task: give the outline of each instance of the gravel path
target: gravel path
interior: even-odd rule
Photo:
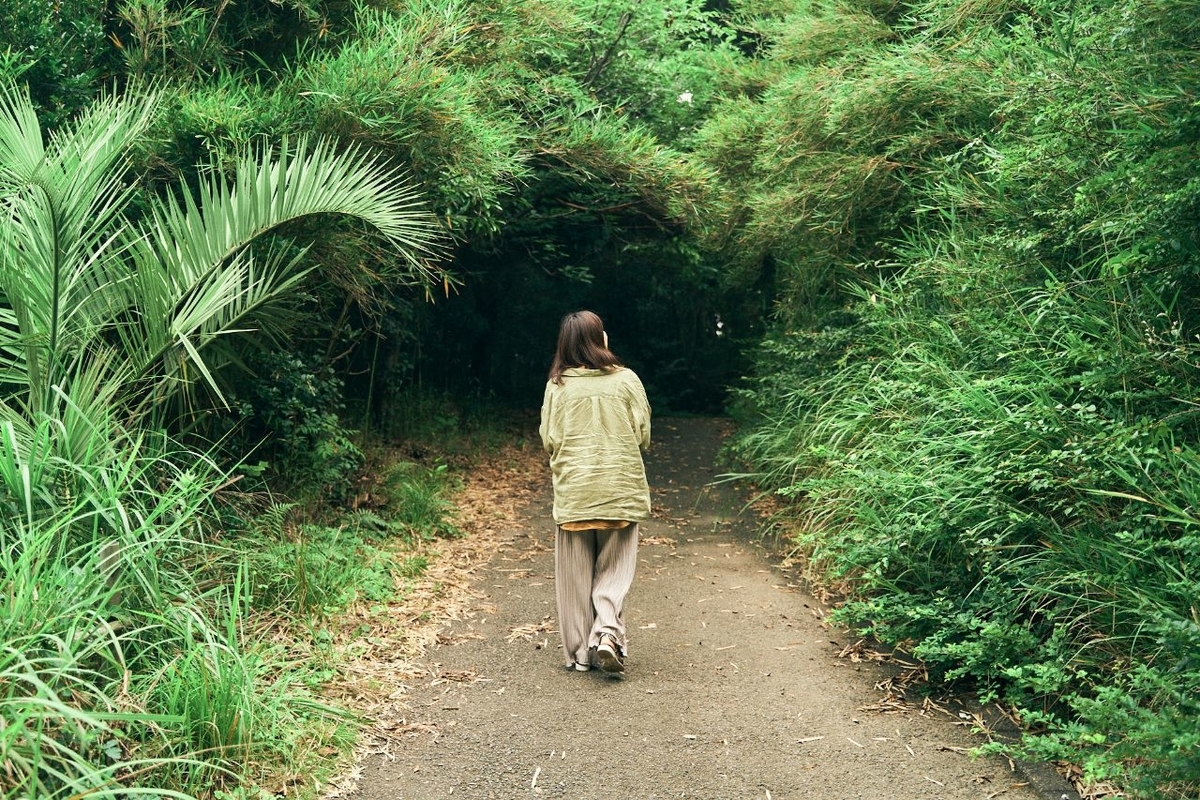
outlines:
[[[856,640],[823,622],[823,609],[754,543],[751,520],[739,516],[739,501],[730,486],[710,485],[722,423],[703,419],[656,420],[654,449],[647,459],[657,519],[643,526],[637,578],[625,609],[631,636],[627,678],[563,670],[555,625],[549,483],[529,509],[527,529],[510,531],[489,565],[478,573],[484,598],[467,619],[451,625],[424,665],[430,674],[404,694],[412,735],[367,758],[353,797],[362,800],[559,798],[849,800],[863,798],[1047,800],[1075,796],[1063,781],[1035,779],[1001,759],[972,759],[965,750],[979,743],[955,712],[897,698],[878,688],[897,668],[842,655]]]

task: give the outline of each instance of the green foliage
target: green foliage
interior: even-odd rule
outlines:
[[[289,526],[278,532],[266,531],[239,540],[253,576],[253,602],[258,608],[319,618],[343,609],[360,600],[382,601],[396,594],[390,562],[393,556],[377,538],[378,530],[355,523],[338,527],[314,524]]]
[[[224,61],[206,73],[183,64],[169,74],[178,83],[154,129],[155,145],[143,156],[155,179],[265,140],[312,131],[369,144],[409,168],[459,246],[453,277],[442,285],[450,296],[433,308],[418,307],[384,279],[390,261],[337,229],[320,228],[321,244],[310,251],[336,283],[310,286],[322,317],[311,328],[330,336],[295,343],[305,361],[349,352],[339,368],[370,369],[370,381],[346,379],[350,393],[365,392],[373,412],[381,396],[403,392],[425,379],[440,390],[498,392],[521,400],[539,392],[545,369],[543,329],[571,306],[612,304],[611,314],[648,322],[625,337],[630,344],[647,340],[671,369],[661,384],[665,391],[693,386],[693,405],[719,406],[722,380],[709,366],[731,375],[734,349],[712,335],[715,316],[740,324],[739,308],[720,295],[713,263],[699,264],[696,246],[683,238],[683,224],[698,217],[713,182],[712,170],[698,168],[651,134],[676,136],[695,125],[716,95],[713,75],[730,71],[737,57],[717,16],[693,1],[640,4],[619,36],[619,17],[598,5],[551,2],[455,3],[434,0],[357,9],[327,30],[338,46],[310,39],[287,67],[255,71],[253,80]],[[620,303],[631,275],[650,286],[635,308]],[[605,60],[605,36],[621,45]],[[687,90],[695,96],[691,105],[678,99]],[[183,25],[163,35],[183,37]],[[455,296],[454,282],[469,284]],[[673,341],[657,343],[667,329]]]
[[[30,98],[11,85],[0,87],[0,445],[0,641],[5,796],[184,795],[234,784],[285,750],[275,729],[302,707],[314,720],[330,714],[284,681],[271,682],[278,667],[244,639],[242,626],[256,575],[241,572],[214,543],[219,527],[212,499],[237,478],[218,469],[211,452],[184,446],[172,435],[211,398],[223,399],[226,371],[242,351],[231,344],[252,329],[267,337],[286,333],[304,265],[304,249],[281,237],[263,239],[287,223],[315,215],[344,214],[374,226],[413,276],[425,274],[420,250],[436,240],[429,218],[397,176],[351,151],[304,143],[241,158],[228,182],[214,168],[197,187],[162,196],[139,194],[129,179],[129,154],[148,128],[154,96],[100,101],[46,138]],[[294,435],[330,436],[341,430],[325,417],[300,421]]]
[[[354,4],[348,2],[313,0],[283,0],[273,3],[231,3],[218,0],[192,0],[184,5],[161,0],[124,0],[116,5],[110,40],[122,54],[125,77],[135,84],[150,84],[156,81],[194,78],[246,69],[252,70],[277,68],[299,50],[320,45],[334,37],[329,30],[340,28]]]
[[[725,25],[721,15],[708,4],[694,0],[656,0],[623,6],[592,0],[575,4],[583,28],[569,57],[571,66],[580,72],[580,82],[586,90],[653,132],[662,143],[684,139],[702,120],[717,97],[719,74],[736,59],[731,30]]]
[[[180,641],[178,654],[165,663],[158,672],[149,676],[148,705],[170,718],[172,723],[164,726],[169,747],[180,756],[203,753],[205,763],[194,765],[184,783],[192,791],[200,791],[208,781],[220,780],[218,765],[224,763],[233,768],[250,760],[260,724],[266,723],[260,705],[265,699],[262,694],[264,687],[259,672],[263,668],[252,653],[246,652],[236,634],[235,619],[242,609],[230,608],[232,637],[221,637],[222,631],[200,626],[194,631],[185,627],[184,632],[193,634],[193,641]]]
[[[458,485],[444,464],[431,468],[400,459],[386,466],[383,478],[371,486],[372,509],[361,508],[347,514],[339,525],[289,521],[292,505],[276,506],[256,519],[253,532],[239,538],[236,545],[247,563],[252,603],[260,609],[321,618],[360,602],[381,602],[394,597],[402,591],[403,580],[420,576],[428,566],[427,556],[416,554],[397,559],[396,540],[410,546],[437,538],[463,535],[453,520],[454,506],[448,496]]]
[[[457,486],[456,480],[444,463],[431,469],[409,462],[400,461],[392,466],[382,487],[390,519],[403,526],[409,536],[425,540],[441,537],[461,537],[463,533],[454,523],[452,517],[453,506],[445,495]]]
[[[780,303],[777,313],[811,323],[810,309],[835,302],[841,281],[873,272],[865,266],[893,260],[889,241],[912,223],[924,199],[914,188],[944,172],[947,162],[992,127],[997,91],[984,63],[917,45],[905,48],[887,46],[896,35],[872,16],[832,6],[820,11],[800,10],[768,25],[772,37],[761,58],[772,72],[763,86],[730,95],[694,137],[695,156],[718,168],[731,186],[715,210],[728,224],[713,227],[711,240],[729,264],[728,280],[745,288],[770,269]]]
[[[200,461],[191,472],[177,471],[169,460],[131,448],[126,464],[111,464],[109,474],[94,473],[90,494],[62,498],[51,508],[26,505],[26,514],[5,515],[0,530],[0,616],[0,667],[5,727],[0,736],[8,767],[0,783],[6,796],[64,797],[81,794],[136,793],[149,787],[173,797],[172,784],[157,782],[163,771],[188,770],[197,753],[189,747],[167,754],[161,731],[184,722],[181,717],[129,693],[129,676],[144,676],[177,654],[176,642],[189,647],[194,635],[214,634],[206,601],[189,571],[204,548],[195,538],[220,474]],[[36,475],[25,455],[8,448],[3,453],[4,475]],[[123,520],[122,527],[95,524],[104,517]],[[219,770],[222,757],[210,753],[208,762]],[[72,466],[59,459],[56,468],[65,472]]]
[[[246,360],[251,377],[239,383],[232,402],[240,417],[236,426],[238,450],[243,453],[255,450],[257,456],[270,464],[269,478],[297,497],[314,497],[340,503],[350,493],[353,479],[363,462],[363,454],[341,422],[343,406],[341,381],[337,379],[330,368],[316,369],[307,366],[298,357],[271,353],[254,353]]]
[[[515,90],[494,66],[478,69],[464,68],[487,43],[476,28],[480,21],[468,6],[448,6],[444,13],[432,4],[413,4],[395,12],[359,10],[354,43],[330,56],[307,63],[279,92],[305,98],[304,107],[293,110],[289,124],[307,125],[342,136],[368,139],[394,151],[430,190],[440,213],[449,220],[449,228],[460,237],[491,235],[498,231],[500,201],[529,171],[524,163],[521,124],[503,100]]]
[[[11,591],[41,630],[6,621],[22,646],[0,662],[12,714],[42,736],[11,745],[20,792],[43,780],[34,751],[53,759],[64,786],[36,786],[40,794],[83,794],[152,760],[163,787],[229,780],[285,742],[271,733],[289,695],[273,687],[269,656],[241,641],[246,605],[318,616],[361,599],[381,599],[427,563],[381,556],[389,537],[416,543],[458,534],[446,499],[449,469],[401,463],[367,493],[349,480],[363,458],[339,416],[347,393],[361,429],[406,437],[418,461],[423,437],[453,435],[467,449],[490,392],[535,403],[560,314],[589,306],[606,317],[617,351],[641,372],[657,407],[712,408],[764,317],[775,322],[734,405],[749,424],[735,451],[807,524],[790,529],[815,574],[847,589],[843,620],[911,649],[939,674],[1018,707],[1030,726],[1026,752],[1071,760],[1144,796],[1195,796],[1197,655],[1197,333],[1200,329],[1197,0],[951,0],[804,2],[657,0],[623,7],[586,0],[229,3],[132,0],[96,8],[15,0],[0,12],[0,80],[28,80],[33,100],[10,88],[0,98],[0,347],[3,543],[14,576],[61,592]],[[222,555],[198,542],[217,539],[205,504],[224,477],[207,452],[185,449],[160,431],[186,429],[189,443],[220,437],[233,452],[252,439],[289,493],[374,499],[339,524],[287,523],[286,509],[267,510],[252,536],[224,535]],[[120,586],[82,576],[109,541],[121,542]],[[118,662],[144,680],[133,703],[114,689]],[[455,246],[446,273],[430,266],[443,228]],[[231,437],[220,405],[238,408],[249,425]],[[223,589],[204,594],[178,570],[194,568]],[[84,667],[56,654],[77,630]],[[85,105],[110,83],[127,96]],[[82,717],[73,697],[108,716]]]
[[[250,86],[234,71],[209,83],[194,81],[176,97],[163,134],[178,150],[161,153],[171,163],[187,164],[199,154],[197,143],[210,153],[236,152],[265,136],[270,140],[315,130],[348,141],[366,142],[398,159],[423,187],[453,235],[463,238],[494,235],[499,229],[502,199],[529,173],[525,123],[517,113],[526,91],[512,71],[522,66],[505,38],[496,35],[498,20],[488,18],[488,8],[458,4],[432,2],[407,4],[392,10],[359,7],[340,49],[307,51],[292,70],[279,72],[272,81]],[[526,25],[527,41],[543,36],[553,20],[540,20],[534,14],[505,22]],[[513,54],[515,64],[499,60]],[[544,87],[529,86],[531,95]]]
[[[447,393],[414,389],[406,386],[385,400],[380,432],[389,440],[426,443],[436,442],[439,448],[460,449],[461,443],[456,440],[477,430],[488,431],[487,418],[489,411],[486,404],[470,403],[469,398],[455,397]]]
[[[807,522],[794,539],[821,578],[843,583],[849,596],[838,617],[889,642],[903,643],[946,679],[970,679],[981,693],[1033,711],[1054,742],[1067,740],[1055,725],[1111,732],[1117,723],[1097,717],[1102,689],[1137,663],[1149,662],[1176,693],[1195,693],[1194,602],[1200,582],[1195,566],[1196,521],[1185,512],[1194,497],[1195,419],[1189,405],[1178,400],[1195,392],[1183,379],[1197,350],[1189,348],[1175,370],[1167,353],[1138,353],[1139,324],[1113,329],[1102,297],[1085,315],[1080,296],[1044,296],[1008,307],[1005,317],[961,302],[970,271],[960,264],[953,298],[907,280],[886,294],[880,289],[857,307],[860,322],[848,331],[825,331],[774,343],[761,363],[786,360],[788,369],[767,373],[749,398],[761,421],[738,445],[785,497],[803,498]],[[1133,697],[1139,712],[1123,718],[1133,739],[1157,747],[1157,755],[1101,747],[1108,737],[1076,740],[1097,779],[1122,774],[1134,784],[1193,780],[1186,749],[1170,750],[1174,700],[1162,688]],[[1060,321],[1071,314],[1099,323],[1091,336],[1078,328],[1066,339]],[[837,368],[815,378],[812,367],[833,363]]]
[[[242,159],[232,186],[216,175],[202,183],[196,198],[186,189],[165,199],[151,198],[140,221],[130,219],[132,192],[125,182],[127,149],[146,128],[153,98],[100,103],[43,149],[38,121],[27,99],[10,86],[0,94],[0,153],[6,165],[0,185],[10,217],[0,233],[0,285],[12,329],[0,352],[0,380],[9,387],[7,396],[33,416],[48,412],[57,399],[55,387],[72,381],[71,405],[101,415],[106,407],[140,415],[169,410],[172,398],[195,398],[198,383],[222,397],[217,370],[229,363],[229,340],[252,326],[264,337],[281,335],[295,318],[287,312],[305,270],[298,252],[275,239],[252,252],[250,244],[284,223],[316,214],[349,214],[381,230],[418,273],[425,267],[417,254],[435,239],[428,217],[399,178],[352,151],[338,156],[328,144],[300,145]]]
[[[93,100],[100,85],[109,78],[118,61],[116,50],[106,36],[106,4],[75,0],[46,3],[39,0],[7,0],[0,8],[0,82],[27,81],[44,125],[52,129],[60,127]]]
[[[369,145],[408,169],[456,244],[452,274],[443,276],[436,307],[414,307],[403,281],[391,280],[393,258],[362,243],[343,227],[300,228],[296,236],[321,241],[311,252],[334,282],[309,285],[315,299],[311,337],[292,345],[305,361],[347,353],[338,369],[370,369],[370,380],[345,380],[351,394],[367,395],[374,411],[381,395],[404,391],[427,375],[433,387],[459,392],[492,391],[519,399],[538,392],[546,365],[531,353],[546,344],[528,320],[555,320],[572,305],[595,306],[621,293],[629,272],[641,273],[656,282],[651,307],[683,297],[703,310],[682,309],[671,360],[686,360],[715,341],[694,335],[692,314],[739,316],[715,287],[715,264],[696,276],[696,246],[683,239],[685,223],[699,218],[714,173],[687,160],[653,134],[678,136],[695,126],[716,95],[711,76],[737,59],[713,13],[690,1],[640,5],[619,37],[617,19],[597,5],[551,2],[462,3],[430,0],[359,8],[328,30],[338,46],[310,39],[289,65],[246,75],[246,69],[223,68],[209,74],[183,66],[170,75],[176,81],[143,159],[156,181],[257,144],[312,131]],[[621,43],[608,60],[597,43],[606,36]],[[729,372],[727,348],[720,347],[710,357]],[[496,306],[517,307],[514,314],[497,315]],[[612,309],[633,319],[642,309]],[[690,104],[677,99],[686,91],[695,97]],[[499,363],[515,356],[516,367]]]
[[[1197,253],[1194,98],[1200,84],[1195,58],[1196,3],[1006,3],[908,3],[901,19],[868,13],[841,53],[817,32],[855,27],[844,11],[817,11],[762,26],[772,47],[787,46],[787,65],[758,95],[730,100],[730,116],[717,114],[697,139],[702,152],[733,163],[741,198],[729,235],[756,269],[784,266],[778,325],[756,356],[757,371],[739,395],[738,411],[751,425],[734,447],[762,482],[796,504],[787,530],[816,577],[845,589],[841,620],[911,650],[939,675],[1017,708],[1029,727],[1020,750],[1078,763],[1093,780],[1114,780],[1136,797],[1191,797],[1200,785],[1196,742],[1188,724],[1197,697],[1197,455]],[[844,279],[823,293],[797,290],[800,258]],[[786,93],[797,110],[787,130],[768,128],[785,107],[766,105]],[[855,167],[874,155],[893,167],[884,180]],[[756,229],[758,198],[777,199]]]

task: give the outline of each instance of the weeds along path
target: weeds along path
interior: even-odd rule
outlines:
[[[361,763],[349,796],[363,800],[430,800],[434,798],[554,798],[847,800],[853,798],[956,798],[1022,800],[1047,797],[1003,759],[971,759],[966,749],[979,743],[958,715],[941,706],[888,693],[890,667],[847,656],[856,641],[823,621],[823,609],[755,544],[752,520],[739,514],[740,500],[729,485],[711,485],[723,423],[704,419],[658,419],[647,464],[655,500],[655,519],[644,526],[637,575],[625,611],[631,639],[627,678],[566,671],[561,665],[555,619],[549,474],[524,508],[524,521],[495,532],[491,558],[475,567],[470,604],[445,625],[396,693],[391,725]]]

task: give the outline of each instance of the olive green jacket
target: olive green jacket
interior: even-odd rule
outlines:
[[[571,367],[563,372],[563,385],[547,382],[541,413],[540,435],[545,449],[550,455],[554,494],[553,518],[557,524],[589,520],[619,520],[642,523],[650,518],[650,495],[641,452],[650,446],[651,412],[643,386],[633,370],[621,368],[610,371]]]

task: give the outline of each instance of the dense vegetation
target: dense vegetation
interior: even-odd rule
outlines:
[[[1027,752],[1081,764],[1089,778],[1150,795],[1193,797],[1200,785],[1200,544],[1198,524],[1200,181],[1198,12],[1195,2],[933,2],[810,8],[769,22],[771,81],[701,130],[702,152],[742,186],[731,240],[752,268],[772,264],[780,282],[777,324],[758,350],[755,375],[740,394],[754,422],[738,446],[765,484],[793,501],[798,523],[787,528],[817,577],[843,587],[842,620],[909,649],[937,673],[1009,705],[1029,728]]]
[[[842,590],[842,620],[919,655],[937,676],[1009,706],[1027,727],[1025,753],[1080,764],[1088,780],[1141,796],[1193,797],[1200,786],[1200,534],[1197,527],[1200,214],[1200,3],[1195,0],[653,0],[629,5],[596,0],[180,2],[11,2],[0,8],[0,350],[2,474],[0,707],[5,797],[160,792],[229,797],[257,794],[266,764],[310,757],[326,741],[344,747],[343,717],[308,694],[319,681],[255,634],[277,610],[312,626],[359,596],[402,591],[405,571],[375,554],[391,540],[453,534],[439,495],[445,472],[396,463],[381,516],[348,510],[366,452],[413,432],[456,427],[456,408],[477,400],[536,404],[558,316],[583,305],[605,316],[616,348],[643,375],[657,411],[731,408],[745,424],[730,452],[761,487],[784,500],[778,528],[808,559],[813,577]]]

